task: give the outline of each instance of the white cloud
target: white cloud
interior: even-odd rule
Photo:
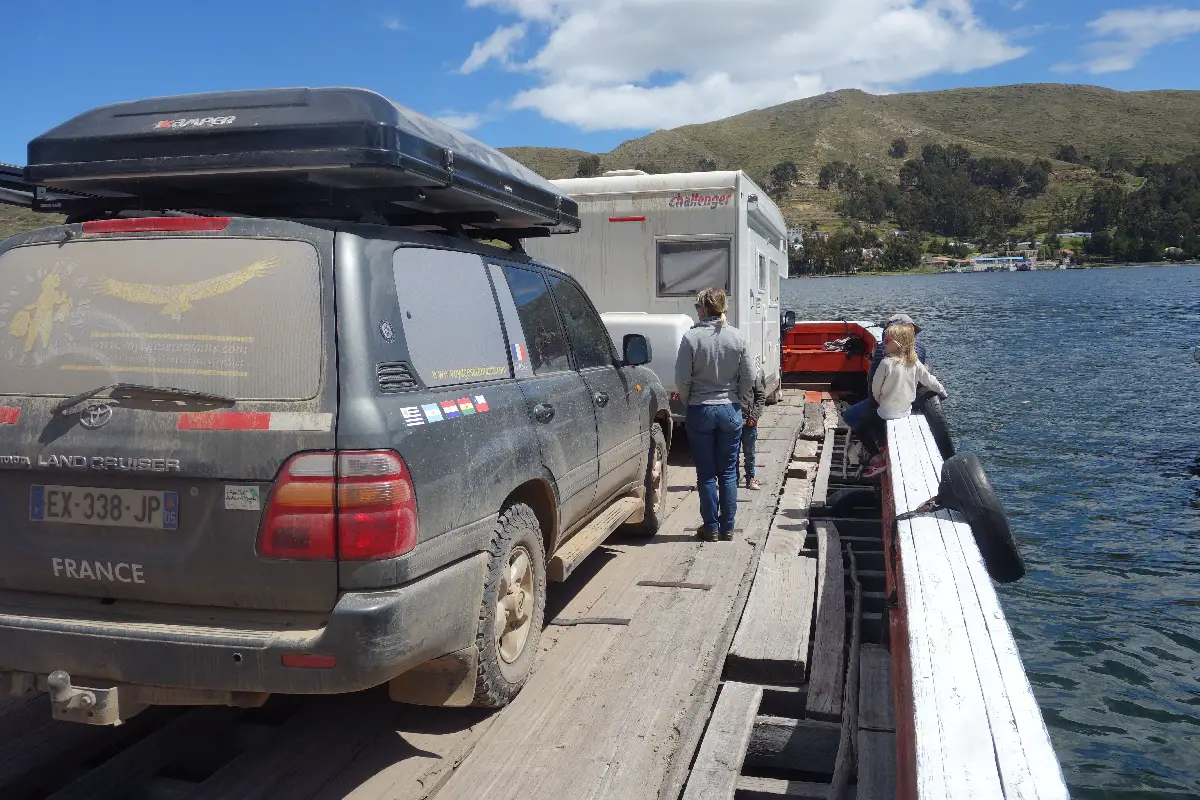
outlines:
[[[1163,6],[1149,6],[1144,8],[1111,10],[1089,23],[1087,27],[1096,41],[1084,45],[1081,49],[1086,58],[1082,63],[1063,63],[1055,65],[1057,71],[1072,71],[1082,69],[1092,74],[1103,74],[1130,70],[1146,55],[1157,46],[1181,41],[1200,32],[1200,10],[1187,9]]]
[[[405,29],[405,26],[403,22],[399,17],[393,15],[391,16],[386,16],[382,21],[383,27],[388,30],[397,31]]]
[[[484,118],[482,114],[471,112],[458,112],[451,110],[447,110],[442,112],[436,116],[437,120],[453,128],[463,131],[469,131],[477,127],[484,122]]]
[[[489,8],[515,17],[523,36],[527,26],[538,33],[539,49],[527,60],[509,67],[536,77],[538,85],[517,95],[510,104],[586,130],[662,128],[709,120],[845,87],[887,91],[937,73],[963,73],[1018,58],[1027,52],[1004,34],[986,27],[973,10],[972,0],[605,0],[468,0],[469,6]],[[512,57],[510,40],[495,42],[504,28],[477,44],[461,70],[469,73],[500,53],[499,61]]]
[[[506,66],[511,64],[511,58],[514,48],[524,37],[526,33],[526,26],[521,23],[496,29],[485,41],[475,43],[470,54],[461,66],[459,71],[463,74],[468,74],[481,68],[490,61],[494,60]]]

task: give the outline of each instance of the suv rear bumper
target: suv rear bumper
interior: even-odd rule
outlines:
[[[106,618],[96,611],[117,606],[99,606],[95,600],[45,603],[45,595],[0,592],[0,671],[42,675],[61,669],[80,680],[107,681],[128,685],[249,693],[328,694],[358,691],[380,685],[417,665],[473,644],[487,566],[487,553],[479,553],[393,590],[343,593],[334,609],[314,626],[311,620],[207,608],[203,621],[195,608],[190,618],[171,622],[178,609],[164,609],[162,617],[154,617],[152,605],[139,608],[136,615]],[[325,668],[284,667],[284,654],[333,656],[337,666]]]

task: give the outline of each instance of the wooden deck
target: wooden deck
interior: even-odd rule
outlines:
[[[1068,797],[1061,770],[1002,609],[968,525],[955,512],[944,511],[895,523],[895,546],[898,558],[893,580],[900,608],[892,612],[893,652],[901,655],[893,670],[897,693],[897,722],[900,729],[900,797],[912,800],[1010,800],[1014,798],[1048,800]],[[884,507],[902,515],[936,495],[943,461],[923,416],[888,422],[889,466]]]

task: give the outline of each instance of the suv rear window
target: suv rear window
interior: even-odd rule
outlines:
[[[318,394],[322,367],[321,295],[317,253],[313,245],[296,241],[225,238],[151,239],[74,241],[18,247],[0,254],[0,385],[3,393],[36,396],[72,395],[110,383],[125,382],[178,387],[252,400],[305,400]]]

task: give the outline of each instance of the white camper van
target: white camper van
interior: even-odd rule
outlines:
[[[576,236],[526,240],[529,253],[564,270],[582,282],[618,343],[625,333],[642,333],[650,338],[654,346],[652,367],[668,391],[674,392],[674,362],[680,338],[696,317],[694,305],[697,292],[709,286],[725,287],[730,299],[729,322],[739,328],[750,344],[752,354],[764,372],[769,398],[777,399],[780,383],[780,323],[779,290],[781,273],[786,274],[786,226],[779,208],[743,171],[725,171],[652,175],[638,170],[622,170],[591,178],[557,180],[554,184],[578,201],[582,228]],[[680,416],[685,411],[673,400],[673,412]]]

